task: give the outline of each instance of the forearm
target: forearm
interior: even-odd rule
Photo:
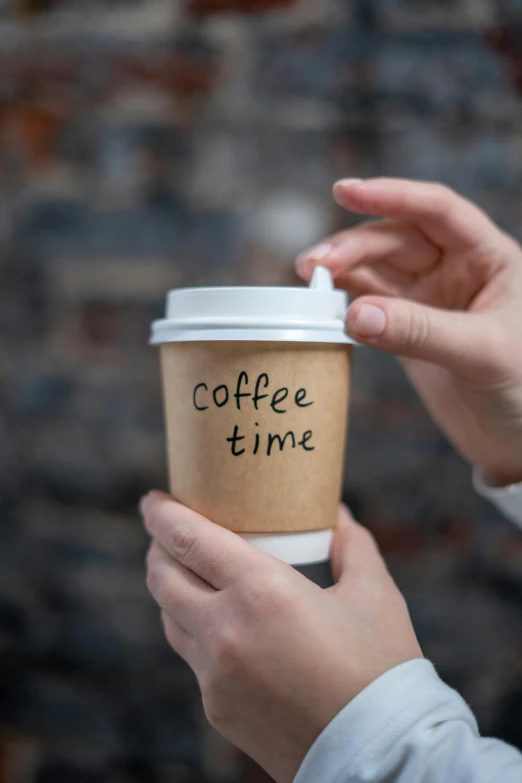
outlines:
[[[318,739],[308,754],[294,783],[374,783],[445,783],[449,780],[457,780],[461,783],[513,783],[522,781],[522,756],[518,751],[497,740],[480,738],[474,717],[463,699],[439,679],[430,663],[422,660],[416,660],[389,671],[369,686],[335,718]],[[475,469],[473,483],[477,492],[490,501],[508,518],[522,528],[522,483],[499,488],[489,486]]]
[[[419,783],[446,783],[451,780],[462,783],[519,783],[522,778],[522,754],[500,741],[480,738],[474,717],[463,699],[439,679],[432,665],[424,660],[415,660],[397,667],[384,674],[358,695],[325,729],[307,755],[294,783]]]

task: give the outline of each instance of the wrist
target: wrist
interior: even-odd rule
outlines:
[[[319,736],[308,752],[295,779],[295,783],[310,783],[321,780],[335,781],[348,780],[377,780],[377,771],[389,770],[386,779],[395,779],[392,769],[403,769],[412,742],[415,749],[414,735],[428,738],[436,727],[448,721],[464,722],[475,735],[477,728],[473,717],[463,699],[440,680],[431,663],[425,660],[413,660],[396,667],[383,674],[357,695],[330,723]]]

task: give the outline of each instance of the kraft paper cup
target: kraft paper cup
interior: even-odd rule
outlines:
[[[341,492],[349,391],[351,343],[343,328],[347,302],[345,293],[334,290],[329,272],[318,268],[309,288],[217,288],[183,289],[169,291],[166,318],[153,323],[151,342],[160,346],[167,434],[170,489],[176,499],[221,525],[241,534],[255,547],[295,565],[327,560]]]

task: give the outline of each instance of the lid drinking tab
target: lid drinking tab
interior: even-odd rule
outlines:
[[[309,286],[310,289],[325,291],[333,291],[334,288],[332,276],[330,270],[323,266],[317,266],[314,271]]]

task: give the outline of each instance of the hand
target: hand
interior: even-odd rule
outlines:
[[[285,564],[252,548],[236,534],[220,527],[159,492],[151,492],[141,503],[146,526],[153,539],[148,556],[148,586],[161,608],[167,640],[194,670],[200,684],[206,716],[216,729],[256,761],[279,783],[291,783],[311,745],[332,718],[369,683],[394,666],[422,656],[404,601],[389,574],[370,534],[342,509],[332,554],[336,586],[324,591]]]
[[[490,483],[501,484],[522,481],[522,248],[495,225],[481,210],[442,185],[381,178],[364,181],[346,180],[334,185],[334,195],[339,204],[354,213],[387,218],[376,222],[368,222],[338,234],[297,258],[297,271],[308,281],[316,263],[329,267],[338,283],[359,297],[349,308],[346,328],[357,341],[400,355],[411,379],[433,417],[464,456],[480,469]]]

